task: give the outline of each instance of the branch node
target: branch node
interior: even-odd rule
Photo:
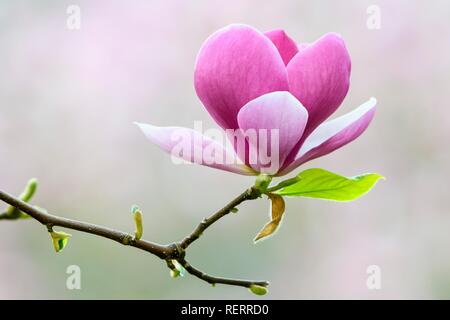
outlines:
[[[178,242],[168,245],[169,249],[166,258],[166,260],[183,260],[185,256],[185,252],[186,253],[182,246],[182,244]]]
[[[133,245],[135,242],[135,240],[133,236],[126,234],[122,239],[122,244],[125,245]]]
[[[261,197],[261,191],[257,188],[253,186],[253,187],[248,188],[246,192],[248,201],[249,200],[253,200],[258,198]]]

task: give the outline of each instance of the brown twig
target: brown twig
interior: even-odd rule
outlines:
[[[137,240],[132,234],[85,222],[65,218],[50,214],[39,208],[35,207],[24,201],[3,191],[0,190],[0,199],[11,206],[27,214],[45,226],[49,230],[56,226],[79,231],[110,239],[124,245],[131,246],[148,252],[168,262],[169,267],[173,265],[171,261],[176,260],[191,274],[211,284],[220,284],[240,286],[249,288],[254,285],[266,287],[268,282],[215,277],[207,274],[193,267],[185,260],[186,250],[190,244],[199,238],[204,231],[217,221],[235,209],[238,205],[247,200],[252,200],[261,196],[261,192],[256,187],[251,187],[214,214],[208,218],[204,219],[193,231],[180,242],[176,242],[166,245],[156,243],[141,239]],[[0,220],[13,220],[18,218],[4,213],[0,215]]]
[[[221,209],[214,214],[208,218],[206,218],[195,228],[191,234],[184,238],[180,245],[185,250],[189,245],[200,237],[205,230],[218,220],[228,214],[239,205],[243,202],[247,200],[252,200],[257,198],[261,196],[261,192],[256,189],[255,187],[251,187],[243,193],[234,199]]]

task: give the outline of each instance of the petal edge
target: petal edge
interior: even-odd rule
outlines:
[[[287,73],[284,63],[274,44],[262,33],[250,26],[235,24],[216,31],[203,44],[197,56],[194,77],[194,84],[196,92],[206,109],[220,126],[225,129],[238,129],[237,116],[239,111],[245,104],[261,95],[274,91],[281,91],[289,89]]]
[[[235,173],[243,175],[257,175],[254,171],[241,162],[237,157],[235,153],[216,141],[192,129],[180,127],[161,127],[135,122],[149,140],[174,157],[179,158],[185,161]],[[205,155],[205,150],[212,153]]]
[[[243,134],[247,133],[249,129],[254,130],[253,139],[248,139],[248,144],[246,149],[246,153],[243,157],[242,151],[237,150],[237,154],[250,166],[257,171],[269,174],[276,174],[285,162],[287,157],[301,138],[308,119],[308,115],[307,111],[293,95],[286,91],[279,91],[263,95],[247,103],[240,111],[238,115],[238,124]],[[252,154],[257,156],[252,158]]]
[[[366,130],[373,118],[375,113],[377,101],[375,98],[372,98],[354,110],[338,118],[328,121],[317,127],[305,141],[300,149],[293,162],[283,169],[281,171],[280,175],[287,174],[302,164],[306,162],[330,153],[344,146],[357,138]]]
[[[346,47],[344,41],[340,35],[333,33],[328,33],[323,36],[313,43],[306,46],[294,56],[287,66],[288,77],[291,93],[299,99],[308,111],[309,115],[309,122],[305,131],[305,137],[309,135],[313,130],[330,116],[340,105],[348,92],[350,79],[351,67],[351,61]]]

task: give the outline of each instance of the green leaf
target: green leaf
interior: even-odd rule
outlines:
[[[184,276],[186,272],[185,268],[176,260],[171,260],[172,265],[173,267],[170,272],[172,278],[183,277],[185,277]]]
[[[271,187],[267,189],[267,192],[271,193],[275,191],[286,187],[295,183],[299,181],[301,179],[297,176],[294,177],[283,181],[282,181],[275,186]]]
[[[22,193],[19,197],[19,198],[25,202],[29,202],[35,193],[37,189],[38,183],[36,178],[33,178],[28,181],[27,185]],[[11,219],[24,219],[29,218],[29,215],[12,206],[8,206],[6,213],[6,217],[7,216]]]
[[[257,235],[254,240],[255,243],[260,240],[275,233],[280,225],[283,215],[285,211],[285,204],[284,199],[280,196],[276,194],[268,194],[268,196],[271,201],[271,219],[261,230]]]
[[[58,252],[62,251],[65,247],[66,246],[71,235],[61,231],[55,232],[57,231],[51,231],[50,233],[53,243],[55,251]]]
[[[142,214],[142,213],[138,206],[134,205],[131,210],[135,223],[136,230],[135,231],[135,238],[136,240],[140,240],[143,234]]]
[[[349,178],[321,169],[309,169],[298,174],[299,181],[274,192],[277,194],[285,196],[299,196],[317,198],[338,201],[352,201],[367,193],[375,184],[380,179],[384,179],[384,177],[375,173],[369,173]]]
[[[36,178],[33,178],[29,180],[26,187],[24,191],[20,196],[21,199],[25,202],[29,202],[35,193],[36,192],[38,183]]]
[[[268,290],[266,287],[258,285],[251,285],[249,288],[249,289],[253,294],[258,295],[263,295],[267,294]]]

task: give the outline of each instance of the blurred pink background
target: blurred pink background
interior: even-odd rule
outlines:
[[[147,239],[165,243],[180,239],[202,219],[253,183],[253,179],[203,167],[171,164],[170,157],[148,142],[132,121],[193,127],[194,121],[202,120],[205,127],[216,127],[193,90],[193,69],[197,51],[208,35],[227,24],[238,22],[249,24],[263,31],[281,27],[299,42],[311,42],[330,30],[342,34],[352,57],[352,74],[350,91],[338,114],[351,110],[374,95],[379,101],[377,115],[366,133],[355,142],[333,154],[307,164],[303,168],[320,167],[349,176],[371,171],[387,176],[370,194],[352,203],[337,203],[303,198],[289,199],[283,227],[270,240],[254,245],[252,239],[266,221],[269,203],[266,199],[244,204],[238,214],[226,218],[206,232],[188,253],[191,263],[210,273],[223,276],[268,279],[271,283],[268,298],[332,298],[371,299],[450,298],[450,204],[448,199],[450,118],[448,105],[450,81],[450,1],[305,1],[291,0],[269,1],[181,1],[1,1],[0,9],[0,188],[18,195],[30,177],[37,177],[41,183],[34,203],[56,214],[132,231],[133,225],[129,211],[132,204],[138,204],[144,210],[144,235]],[[0,222],[0,299],[23,298],[55,298],[60,299],[123,298],[146,299],[183,298],[206,299],[214,298],[253,299],[253,295],[241,288],[218,286],[214,288],[190,276],[173,280],[164,263],[151,255],[75,231],[67,249],[55,255],[46,229],[34,221]],[[81,266],[82,290],[67,290],[66,285],[66,267],[73,264]],[[66,27],[67,7],[72,4],[81,7],[81,30],[70,30]],[[377,264],[381,269],[381,290],[368,290],[366,267]],[[381,30],[369,30],[367,8],[375,3],[381,9]]]

